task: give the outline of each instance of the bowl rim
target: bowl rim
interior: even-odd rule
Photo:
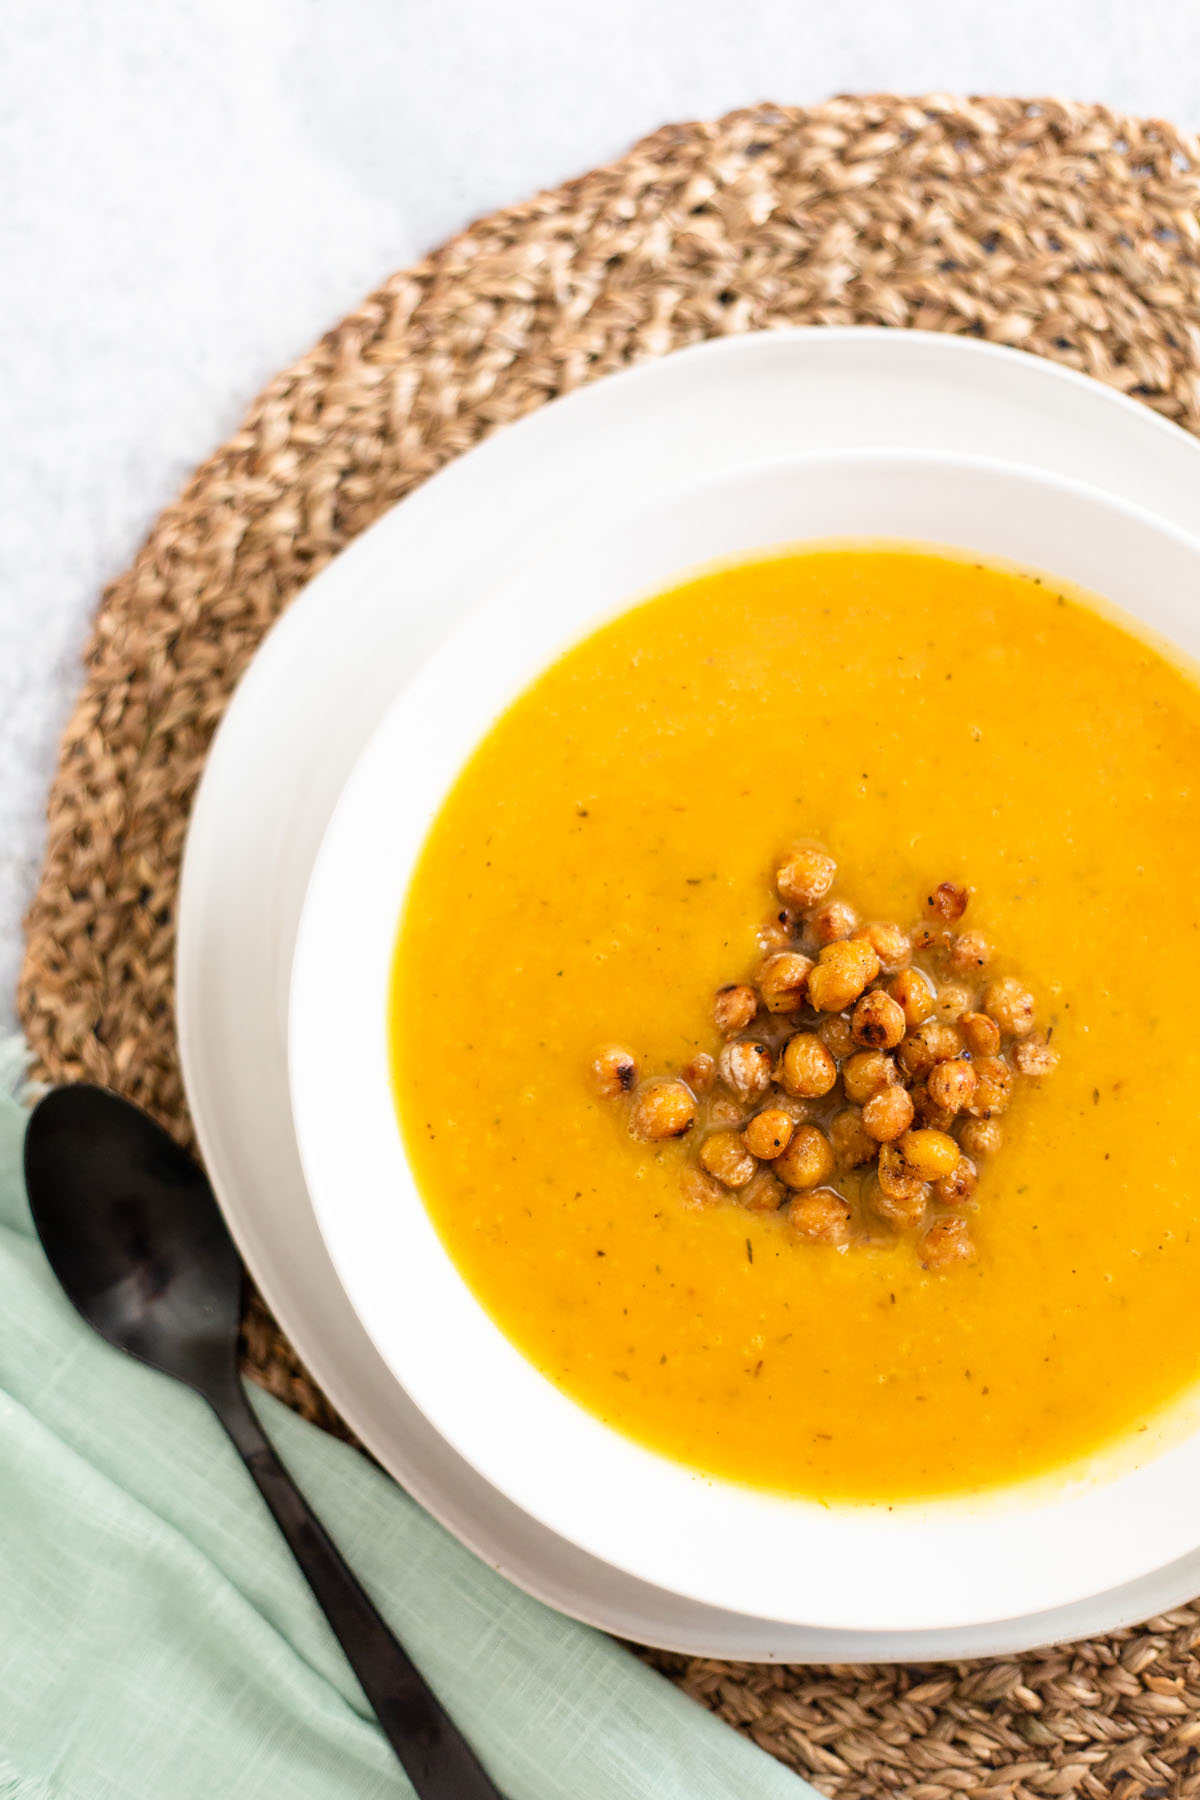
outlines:
[[[686,1469],[604,1425],[536,1371],[483,1310],[443,1246],[409,1171],[387,1071],[386,979],[396,927],[415,857],[450,785],[500,712],[545,667],[608,619],[719,557],[691,558],[663,578],[621,589],[619,598],[577,619],[554,642],[524,646],[500,704],[475,717],[405,859],[392,867],[387,964],[375,993],[354,992],[349,1010],[337,1004],[347,908],[354,898],[384,779],[395,785],[395,757],[422,711],[436,722],[464,660],[515,637],[511,612],[555,563],[581,550],[576,534],[545,542],[521,571],[484,596],[402,690],[364,749],[341,795],[315,862],[297,935],[288,1019],[288,1062],[297,1137],[315,1214],[339,1277],[365,1328],[397,1380],[446,1439],[510,1500],[594,1556],[703,1603],[816,1625],[914,1629],[973,1623],[1082,1599],[1096,1587],[1072,1558],[1038,1561],[1051,1587],[1028,1593],[1013,1579],[1004,1521],[1035,1518],[1065,1548],[1082,1517],[1094,1540],[1096,1499],[1167,1469],[1176,1488],[1200,1472],[1200,1438],[1175,1441],[1128,1473],[1098,1483],[1084,1475],[1018,1515],[1013,1506],[1030,1484],[981,1499],[897,1506],[884,1516],[880,1506],[833,1506],[762,1493]],[[1076,481],[991,458],[921,452],[856,450],[782,458],[683,485],[622,520],[627,530],[669,511],[785,479],[888,473],[1007,484],[1100,512],[1171,547],[1200,570],[1200,541],[1144,509]],[[424,1344],[398,1333],[369,1228],[372,1202],[363,1198],[400,1164],[406,1177],[407,1248],[426,1258],[421,1270],[469,1331],[470,1350],[483,1358],[491,1406],[464,1415]],[[971,1540],[989,1534],[989,1581],[942,1592],[932,1607],[905,1585],[890,1595],[879,1593],[877,1568],[840,1585],[829,1576],[839,1559],[862,1553],[864,1519],[872,1537],[912,1548],[933,1528]],[[602,1507],[593,1491],[583,1519],[562,1509],[583,1478],[532,1479],[512,1455],[513,1401],[527,1409],[535,1389],[542,1401],[532,1409],[554,1445],[578,1454],[587,1439],[598,1446],[578,1467],[598,1465],[616,1492],[673,1499],[669,1546],[660,1521],[654,1531],[610,1528],[627,1508]],[[753,1562],[752,1545],[714,1570],[712,1529],[796,1528],[801,1515],[819,1540],[826,1578],[790,1591]],[[1141,1575],[1200,1541],[1199,1525],[1177,1549],[1180,1521],[1174,1531],[1139,1534],[1154,1547],[1117,1557],[1106,1540],[1104,1586]],[[359,1183],[347,1208],[343,1126],[346,1116],[364,1127],[363,1094],[369,1095],[371,1150],[351,1165]],[[351,1071],[336,1045],[374,1032],[377,1053]],[[739,554],[746,559],[818,540],[808,535],[748,542]],[[980,554],[977,545],[919,533],[908,545]],[[677,1509],[690,1496],[708,1502],[709,1526]],[[394,1142],[390,1163],[377,1157],[388,1130]],[[416,1294],[411,1276],[400,1286],[410,1304]],[[857,532],[858,541],[898,535]]]

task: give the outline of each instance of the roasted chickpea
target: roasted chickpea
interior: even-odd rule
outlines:
[[[827,1244],[838,1247],[848,1244],[851,1234],[851,1207],[843,1196],[830,1189],[822,1189],[816,1192],[805,1193],[792,1199],[787,1209],[788,1221],[797,1234],[810,1242]]]
[[[798,1097],[818,1097],[829,1092],[837,1080],[837,1065],[826,1046],[814,1032],[801,1032],[792,1037],[785,1046],[779,1067],[779,1080],[788,1093]]]
[[[885,1145],[881,1151],[875,1180],[869,1196],[872,1209],[885,1223],[897,1230],[911,1229],[919,1224],[924,1217],[928,1198],[928,1187],[908,1171],[894,1145]]]
[[[953,1115],[969,1107],[975,1096],[978,1083],[977,1073],[970,1063],[960,1059],[952,1059],[936,1064],[927,1077],[927,1089],[931,1102],[941,1111]]]
[[[923,1268],[932,1271],[941,1270],[955,1263],[972,1260],[975,1252],[967,1220],[953,1216],[935,1221],[922,1236],[919,1246],[919,1255]]]
[[[791,946],[797,934],[795,917],[788,908],[780,908],[765,918],[756,934],[759,947],[763,952],[785,949]]]
[[[881,970],[890,975],[906,968],[911,961],[912,947],[908,936],[895,922],[885,921],[868,922],[856,935],[860,939],[869,943],[877,955]]]
[[[896,975],[889,984],[888,991],[893,999],[899,1004],[904,1014],[907,1029],[911,1031],[926,1021],[933,1011],[934,997],[932,989],[926,977],[919,970],[907,969]]]
[[[971,991],[960,983],[948,983],[938,991],[934,1005],[934,1016],[942,1022],[953,1024],[965,1013],[971,1009],[973,998]]]
[[[934,1183],[933,1192],[936,1199],[943,1205],[954,1207],[966,1205],[974,1195],[978,1184],[978,1173],[974,1163],[967,1155],[961,1155],[954,1169]]]
[[[797,848],[777,871],[776,884],[781,899],[790,906],[810,908],[826,897],[836,874],[836,863],[828,853],[819,847],[810,845]]]
[[[706,1094],[711,1090],[715,1079],[715,1060],[708,1052],[697,1052],[684,1067],[680,1074],[695,1094]]]
[[[753,1156],[766,1160],[773,1160],[786,1149],[795,1131],[795,1123],[788,1113],[779,1108],[767,1108],[749,1121],[743,1133],[743,1141]]]
[[[878,1143],[865,1129],[859,1107],[849,1107],[836,1114],[830,1123],[829,1134],[837,1166],[842,1169],[847,1170],[872,1161],[878,1151]]]
[[[707,1121],[712,1126],[737,1124],[741,1122],[745,1115],[746,1108],[736,1100],[718,1093],[711,1100],[707,1109]]]
[[[852,1034],[850,1021],[840,1016],[836,1015],[822,1019],[817,1028],[817,1034],[835,1059],[841,1062],[853,1055],[856,1048]]]
[[[861,1106],[876,1092],[897,1082],[897,1072],[893,1060],[882,1051],[863,1050],[850,1057],[842,1066],[843,1083],[847,1099]]]
[[[981,1057],[974,1062],[977,1085],[968,1110],[978,1117],[986,1119],[1007,1109],[1010,1103],[1013,1077],[1011,1067],[1000,1057]]]
[[[926,1076],[936,1063],[958,1056],[961,1052],[961,1040],[955,1028],[941,1021],[930,1019],[905,1037],[897,1051],[897,1058],[904,1073],[914,1080]]]
[[[861,939],[851,939],[824,946],[817,966],[809,975],[808,987],[810,1003],[817,1011],[839,1013],[854,1004],[879,973],[879,960],[873,948]]]
[[[909,1170],[924,1181],[933,1181],[948,1175],[955,1167],[961,1155],[959,1144],[950,1135],[928,1128],[909,1131],[899,1142],[898,1148]]]
[[[1057,1067],[1060,1059],[1058,1052],[1051,1048],[1048,1042],[1040,1038],[1031,1038],[1018,1044],[1014,1052],[1014,1057],[1018,1070],[1024,1075],[1037,1079],[1052,1073]]]
[[[772,1170],[790,1188],[804,1190],[818,1187],[828,1180],[833,1171],[834,1159],[829,1141],[819,1129],[810,1125],[802,1125],[795,1132],[787,1148],[772,1164]]]
[[[781,1206],[785,1193],[783,1186],[769,1169],[760,1167],[750,1182],[738,1191],[736,1196],[739,1206],[752,1212],[774,1212]]]
[[[630,1131],[637,1137],[651,1141],[665,1140],[683,1135],[693,1127],[697,1114],[696,1101],[689,1088],[680,1079],[660,1078],[642,1084],[635,1095],[630,1121]]]
[[[955,1115],[948,1112],[932,1098],[926,1082],[916,1082],[910,1090],[913,1102],[915,1120],[918,1125],[946,1132],[950,1131],[954,1123]],[[946,1065],[934,1065],[940,1067]]]
[[[917,1083],[925,1077],[934,1065],[934,1060],[921,1035],[921,1027],[915,1032],[910,1032],[897,1049],[897,1063],[907,1081]]]
[[[727,1199],[727,1190],[709,1174],[689,1163],[681,1173],[680,1182],[682,1194],[686,1203],[694,1207],[708,1207]]]
[[[755,989],[747,984],[729,984],[717,990],[713,1003],[713,1018],[718,1031],[725,1037],[730,1037],[745,1029],[753,1020],[758,1010],[759,998]]]
[[[961,1055],[962,1049],[961,1037],[954,1024],[930,1019],[919,1030],[919,1034],[933,1055],[935,1064]]]
[[[865,1102],[862,1112],[862,1121],[865,1131],[878,1142],[884,1143],[893,1141],[907,1131],[913,1120],[913,1101],[904,1086],[896,1085],[880,1089]]]
[[[914,929],[910,938],[914,954],[929,957],[938,957],[946,951],[952,934],[947,927],[925,924]]]
[[[880,1189],[888,1198],[898,1200],[919,1200],[923,1207],[928,1196],[926,1184],[907,1165],[900,1151],[895,1144],[887,1144],[880,1149],[877,1176]]]
[[[947,955],[947,966],[953,973],[965,976],[975,977],[986,967],[991,955],[991,945],[981,932],[973,930],[961,934],[952,939]]]
[[[963,1125],[960,1132],[960,1141],[963,1151],[976,1163],[996,1154],[1003,1145],[1003,1128],[997,1119],[968,1119]]]
[[[756,975],[756,984],[764,1004],[770,1012],[780,1014],[796,1012],[804,1005],[808,977],[813,965],[811,959],[795,951],[782,951],[768,956],[760,966]]]
[[[731,1130],[720,1130],[707,1135],[699,1147],[698,1159],[703,1169],[729,1188],[742,1188],[749,1182],[756,1172],[758,1165],[753,1155],[748,1152],[740,1136]]]
[[[853,1017],[852,1032],[856,1042],[867,1047],[889,1049],[899,1044],[905,1035],[905,1019],[902,1007],[882,990],[871,990],[858,1001]]]
[[[933,920],[952,922],[960,918],[966,910],[970,895],[968,888],[944,880],[925,897],[925,908]]]
[[[927,1209],[927,1192],[922,1184],[919,1191],[910,1195],[893,1195],[888,1193],[876,1181],[869,1193],[870,1210],[895,1232],[912,1231],[922,1223]]]
[[[769,1109],[782,1112],[791,1120],[793,1127],[811,1121],[817,1101],[791,1095],[777,1085],[771,1089],[765,1097],[766,1105]]]
[[[993,1056],[999,1051],[1001,1040],[1000,1028],[995,1021],[985,1013],[975,1011],[964,1014],[957,1024],[969,1050],[976,1056]]]
[[[850,937],[858,928],[858,916],[853,907],[843,900],[831,899],[810,911],[806,916],[806,921],[817,944],[821,946]]]
[[[612,1099],[632,1091],[637,1078],[637,1062],[630,1052],[618,1046],[609,1046],[598,1053],[591,1065],[592,1086],[600,1097]]]
[[[986,990],[983,1003],[984,1009],[995,1020],[1003,1034],[1019,1039],[1027,1037],[1033,1032],[1035,1024],[1035,1004],[1032,994],[1017,978],[1009,976],[992,982]]]
[[[718,1076],[737,1098],[747,1103],[756,1102],[765,1093],[771,1082],[771,1053],[769,1047],[761,1041],[738,1039],[726,1044],[720,1052],[717,1063]]]

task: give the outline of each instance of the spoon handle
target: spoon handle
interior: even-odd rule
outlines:
[[[265,1436],[237,1380],[231,1388],[206,1396],[247,1466],[322,1609],[383,1729],[420,1800],[503,1800],[495,1786],[442,1705],[367,1596]]]

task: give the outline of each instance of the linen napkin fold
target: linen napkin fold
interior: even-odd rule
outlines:
[[[0,1800],[402,1800],[413,1793],[376,1726],[354,1679],[256,1492],[204,1403],[183,1389],[109,1349],[80,1322],[57,1287],[32,1233],[21,1172],[25,1111],[12,1094],[23,1076],[23,1046],[0,1045]],[[540,1605],[482,1564],[364,1458],[252,1389],[263,1424],[350,1562],[468,1736],[508,1800],[815,1800],[814,1789],[676,1691],[611,1640]]]

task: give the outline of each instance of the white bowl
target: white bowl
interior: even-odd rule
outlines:
[[[818,1627],[881,1630],[932,1630],[1044,1611],[1137,1578],[1200,1545],[1200,1418],[1193,1402],[1123,1456],[983,1498],[894,1506],[827,1506],[751,1490],[689,1470],[630,1441],[579,1407],[527,1363],[475,1300],[435,1233],[407,1163],[388,1079],[387,1002],[396,928],[413,865],[446,792],[487,727],[546,664],[598,624],[696,565],[810,539],[870,537],[949,546],[1048,572],[1100,594],[1191,654],[1200,653],[1200,543],[1142,511],[1061,479],[979,459],[866,453],[772,464],[681,491],[651,508],[551,542],[444,642],[404,691],[358,761],[320,848],[300,924],[291,994],[289,1057],[297,1139],[316,1214],[337,1272],[362,1323],[398,1381],[450,1444],[512,1501],[588,1552],[647,1581],[712,1606]]]

